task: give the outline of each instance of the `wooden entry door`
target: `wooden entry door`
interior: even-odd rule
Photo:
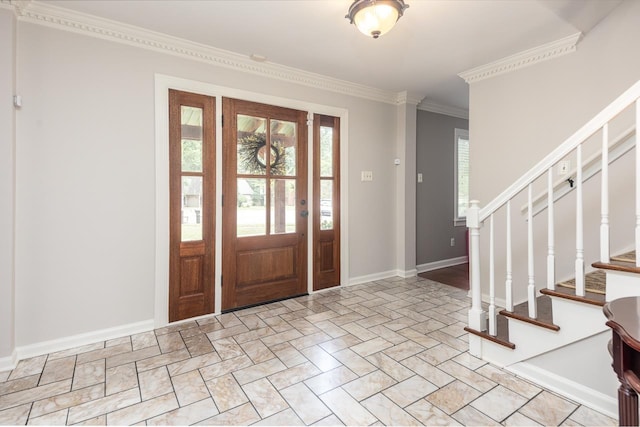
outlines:
[[[313,263],[313,290],[319,290],[340,285],[340,122],[340,118],[316,114],[314,118],[314,166],[313,170],[314,200],[314,212],[313,221],[314,233],[313,246],[314,250]]]
[[[223,98],[223,162],[224,166],[223,185],[223,250],[222,309],[227,310],[299,295],[307,294],[307,224],[308,220],[307,189],[307,116],[306,112],[244,101]]]
[[[214,285],[215,180],[215,98],[170,89],[169,97],[170,220],[169,318],[171,322],[214,312]]]

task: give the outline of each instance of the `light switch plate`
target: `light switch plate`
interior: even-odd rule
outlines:
[[[365,182],[366,181],[372,181],[373,179],[372,171],[361,171],[361,181]]]

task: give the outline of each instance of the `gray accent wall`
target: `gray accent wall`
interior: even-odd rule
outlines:
[[[454,226],[454,128],[468,129],[468,120],[421,110],[417,110],[416,159],[416,173],[423,173],[423,182],[416,185],[416,264],[419,271],[426,264],[467,256],[466,243],[466,226]],[[450,245],[451,238],[455,238],[455,246]]]

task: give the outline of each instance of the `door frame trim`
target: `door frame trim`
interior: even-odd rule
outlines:
[[[340,244],[341,270],[341,283],[343,287],[349,284],[348,227],[348,132],[348,109],[280,97],[156,73],[154,77],[155,121],[155,224],[154,327],[158,328],[168,325],[169,269],[169,118],[168,90],[173,89],[215,97],[216,101],[216,143],[216,171],[215,266],[216,276],[214,281],[215,315],[221,313],[221,285],[220,276],[222,267],[222,97],[228,97],[306,111],[308,115],[308,143],[313,146],[312,118],[315,113],[340,117],[341,123],[340,134],[341,212],[341,240]],[[309,294],[313,293],[312,255],[314,251],[307,251],[307,287]],[[313,182],[312,168],[313,150],[308,150],[308,181]],[[313,244],[312,216],[309,216],[308,233],[308,246]],[[310,187],[307,199],[312,200],[313,191]]]

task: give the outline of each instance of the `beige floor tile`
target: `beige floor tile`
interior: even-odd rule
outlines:
[[[210,397],[208,389],[198,370],[194,370],[183,374],[172,377],[173,387],[180,406],[185,406]],[[212,414],[197,421],[200,421],[216,414]]]
[[[161,396],[114,411],[107,414],[107,425],[131,425],[173,410],[179,407],[178,403],[174,394],[170,393]]]
[[[129,336],[124,336],[126,337],[121,337],[112,339],[105,341],[105,347],[110,347],[118,345],[127,344],[131,344],[131,337]]]
[[[409,327],[398,331],[398,333],[406,338],[411,340],[419,344],[428,349],[435,346],[440,344],[440,342],[436,340]]]
[[[270,350],[286,365],[291,368],[292,367],[309,361],[306,357],[291,345],[287,341],[279,344],[272,346]]]
[[[217,330],[207,333],[208,338],[212,342],[218,339],[226,338],[244,333],[250,331],[245,325],[241,323],[238,325],[227,328]]]
[[[262,363],[244,368],[233,372],[233,375],[241,386],[254,381],[284,370],[288,368],[278,359],[272,359]]]
[[[268,378],[273,385],[279,390],[293,385],[320,374],[321,372],[315,365],[308,361],[306,362],[292,367],[269,376]]]
[[[132,335],[131,338],[133,351],[138,350],[148,347],[157,346],[158,344],[154,330],[141,333]]]
[[[241,316],[239,319],[249,330],[253,330],[267,327],[267,324],[260,318],[254,314],[250,314],[245,316]]]
[[[314,426],[339,426],[344,425],[337,416],[333,415],[331,415],[317,422],[312,424]]]
[[[481,395],[480,392],[464,383],[457,380],[428,395],[425,399],[449,415],[456,412]]]
[[[261,338],[262,341],[266,346],[271,347],[281,343],[286,342],[299,338],[303,336],[301,333],[294,329],[289,329],[289,330],[271,335],[267,336]]]
[[[437,366],[441,363],[453,358],[461,354],[461,352],[445,344],[440,344],[430,348],[419,354],[417,356],[433,366]]]
[[[472,407],[470,406],[466,406],[452,415],[452,417],[456,420],[466,426],[480,426],[484,427],[489,426],[499,426],[501,425],[494,420]]]
[[[298,383],[279,391],[280,393],[295,412],[306,425],[311,424],[320,420],[332,414],[331,412],[324,404],[307,386],[302,383]]]
[[[134,362],[106,369],[106,395],[110,395],[116,393],[133,388],[138,386],[138,376]]]
[[[49,354],[47,360],[49,361],[61,358],[80,354],[91,351],[98,350],[104,348],[104,342],[100,341],[95,343],[85,345]]]
[[[173,392],[173,386],[168,372],[166,366],[161,366],[161,367],[138,373],[140,392],[142,401],[146,401],[165,394]]]
[[[251,425],[258,426],[300,426],[305,424],[302,421],[292,409],[288,408],[278,413],[273,415]]]
[[[330,354],[332,354],[338,351],[345,349],[362,342],[360,339],[350,334],[343,330],[344,334],[333,339],[320,344],[319,346]]]
[[[45,415],[38,417],[30,416],[27,425],[44,425],[48,426],[61,425],[66,425],[67,417],[68,413],[68,409],[63,409],[58,411],[49,413]]]
[[[108,413],[140,402],[140,393],[138,389],[131,389],[129,390],[84,403],[70,408],[68,416],[68,424],[73,424],[100,416]]]
[[[262,341],[258,340],[246,342],[240,345],[243,351],[250,357],[253,362],[257,364],[271,359],[277,357]]]
[[[0,397],[0,411],[6,409],[18,406],[35,401],[47,398],[69,392],[71,389],[71,380],[69,379],[49,384],[1,396]]]
[[[321,374],[304,381],[305,384],[315,393],[319,395],[349,382],[358,378],[357,375],[344,366],[341,366],[330,371]]]
[[[324,403],[345,425],[370,425],[377,421],[377,418],[361,405],[346,392],[341,388],[336,388],[319,396]]]
[[[23,378],[29,376],[42,373],[47,359],[47,354],[42,356],[32,357],[32,358],[20,360],[12,371],[7,380],[14,380],[19,378]]]
[[[200,369],[201,374],[205,381],[227,374],[233,371],[242,369],[253,365],[253,362],[245,355],[242,356],[213,364]]]
[[[477,373],[453,361],[446,361],[437,366],[438,368],[484,393],[490,390],[496,386],[496,383]]]
[[[519,412],[528,417],[544,425],[558,425],[568,417],[576,409],[578,405],[566,400],[546,391],[543,391],[521,408]]]
[[[540,426],[540,424],[525,416],[518,412],[516,412],[501,423],[506,427],[521,427],[536,426]]]
[[[20,378],[15,380],[0,382],[0,396],[11,393],[13,393],[35,387],[38,383],[40,378],[39,374],[29,376]],[[10,372],[11,371],[7,371],[7,377]]]
[[[468,352],[464,352],[453,358],[451,360],[465,367],[474,371],[482,366],[488,363],[487,362],[477,358],[473,356]]]
[[[375,338],[356,345],[350,348],[361,356],[366,357],[370,355],[384,350],[394,345],[392,343],[382,338]]]
[[[354,352],[348,348],[333,353],[333,357],[346,366],[353,372],[359,376],[363,376],[376,370],[377,368],[363,357]]]
[[[529,399],[530,399],[540,393],[541,389],[530,383],[517,377],[510,373],[493,366],[487,364],[475,370],[476,372],[497,383]]]
[[[364,407],[385,425],[400,426],[405,426],[418,425],[419,423],[416,419],[409,414],[382,394],[376,394],[361,402]]]
[[[147,425],[154,425],[167,426],[171,425],[182,426],[191,425],[202,421],[218,414],[218,410],[211,398],[207,398],[183,407],[178,408],[161,415],[152,418],[147,420]]]
[[[403,408],[423,398],[438,389],[437,387],[423,378],[417,375],[414,376],[388,388],[382,392],[382,393],[396,404]]]
[[[114,346],[90,351],[78,354],[76,364],[79,365],[103,359],[120,354],[125,353],[133,351],[132,350],[131,344],[121,344]]]
[[[225,426],[234,425],[247,425],[252,424],[261,419],[260,417],[251,404],[250,402],[245,404],[214,416],[196,424],[197,425],[206,425],[204,426],[217,425]]]
[[[264,378],[242,386],[245,393],[261,417],[265,418],[277,413],[287,408],[288,404],[266,378]]]
[[[75,425],[96,426],[106,426],[106,415],[102,415],[86,420],[73,424],[71,425]]]
[[[202,355],[207,354],[213,351],[213,347],[206,334],[200,333],[187,337],[183,337],[183,339],[191,356],[196,357]]]
[[[9,370],[7,371],[0,371],[0,383],[6,382],[8,378],[11,373],[11,371]]]
[[[317,366],[321,371],[326,372],[335,368],[342,365],[340,362],[328,353],[318,346],[314,346],[302,349],[301,352],[306,358]]]
[[[8,409],[0,410],[0,425],[26,425],[31,405],[30,403],[24,405],[12,407]]]
[[[576,411],[571,414],[570,419],[585,426],[614,426],[618,425],[618,420],[612,418],[581,405]]]
[[[160,347],[153,345],[155,346],[145,347],[131,352],[127,352],[112,356],[106,358],[106,365],[107,369],[110,368],[139,361],[150,358],[155,356],[160,355]]]
[[[105,374],[106,372],[104,359],[101,359],[75,366],[76,367],[73,377],[73,382],[72,389],[75,390],[99,383],[105,382]]]
[[[47,361],[44,368],[39,384],[42,385],[70,378],[73,378],[76,361],[76,356],[69,356],[63,358]]]
[[[301,318],[290,321],[289,322],[294,329],[298,330],[301,334],[306,336],[308,335],[312,335],[317,333],[322,332],[319,328],[314,325],[304,318]]]
[[[439,331],[433,331],[427,335],[462,352],[467,351],[468,349],[468,344],[466,341],[467,336],[465,335],[459,338],[455,338],[443,332]]]
[[[471,406],[495,420],[501,422],[511,415],[520,407],[527,403],[527,399],[512,391],[501,386],[497,386],[471,403]]]
[[[178,332],[182,331],[199,326],[196,321],[185,321],[183,322],[175,323],[165,327],[155,330],[156,336],[159,336],[174,332]]]
[[[358,401],[361,401],[397,383],[395,380],[380,370],[375,371],[346,384],[341,387],[349,393],[352,397]]]
[[[291,340],[290,343],[296,349],[300,350],[323,343],[332,339],[330,336],[323,332],[318,332],[313,334],[304,336],[296,339]]]
[[[338,316],[338,314],[332,310],[328,310],[323,312],[308,316],[304,319],[311,323],[317,325],[322,322],[336,317]],[[323,326],[317,326],[321,329],[323,330],[325,329],[321,327]]]
[[[253,341],[275,335],[279,332],[288,331],[292,329],[290,325],[286,322],[282,321],[287,327],[282,331],[278,331],[271,327],[266,327],[247,331],[243,333],[231,335],[239,345],[248,342]]]
[[[407,338],[388,328],[384,325],[378,325],[370,328],[368,330],[373,333],[378,337],[390,342],[391,344],[396,345],[400,344],[409,340]]]
[[[231,409],[239,406],[249,401],[244,392],[231,373],[213,379],[206,382],[209,391],[221,413],[223,413]]]
[[[33,403],[30,415],[32,417],[39,417],[43,415],[80,405],[84,403],[99,399],[104,397],[104,384],[100,383],[89,387],[78,390],[39,400]]]
[[[212,341],[212,345],[222,360],[234,358],[245,354],[242,349],[231,336],[226,338],[223,338]]]
[[[438,387],[442,387],[452,382],[455,378],[436,367],[424,361],[416,356],[413,356],[402,361],[402,364]]]
[[[406,411],[424,425],[431,426],[459,426],[460,424],[444,412],[423,398],[415,403],[405,408]]]
[[[186,345],[185,345],[180,332],[171,332],[166,334],[157,336],[158,344],[162,353],[169,353],[181,350],[186,349]]]
[[[378,368],[386,373],[397,381],[402,381],[415,375],[413,371],[392,359],[384,353],[376,353],[366,358],[366,359]]]
[[[400,361],[417,354],[422,352],[426,349],[424,347],[412,341],[406,341],[385,350],[384,349],[384,353],[396,361]]]
[[[137,361],[136,365],[138,372],[154,369],[159,367],[169,365],[176,362],[184,360],[190,358],[189,352],[186,348],[181,350],[169,353],[154,356]]]
[[[185,359],[168,365],[167,367],[170,375],[174,376],[178,375],[219,363],[221,360],[220,356],[215,352],[209,353]]]
[[[375,333],[371,332],[367,329],[355,323],[346,323],[346,324],[337,325],[341,327],[341,328],[362,341],[365,342],[375,339],[378,337]]]

